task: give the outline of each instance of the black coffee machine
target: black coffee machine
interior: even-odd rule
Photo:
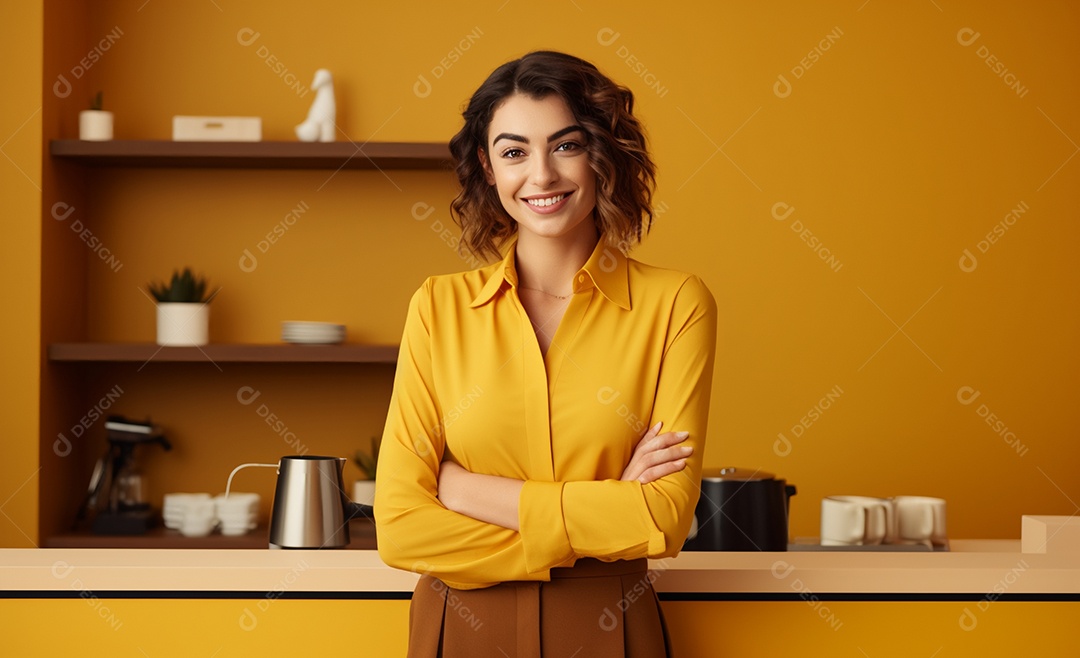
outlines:
[[[687,551],[787,551],[788,541],[789,498],[796,493],[796,487],[773,475],[756,469],[727,467],[718,469],[705,469],[702,476],[701,495],[696,508],[694,525],[682,550]]]
[[[91,530],[94,534],[115,535],[143,535],[154,526],[158,516],[145,499],[143,478],[136,465],[135,448],[141,445],[160,444],[167,452],[172,446],[159,428],[148,421],[132,421],[120,416],[110,416],[105,423],[108,446],[106,452],[95,465],[84,501],[76,517],[76,526],[81,525],[87,517],[92,517]]]

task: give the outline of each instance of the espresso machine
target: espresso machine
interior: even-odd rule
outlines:
[[[88,487],[86,497],[76,519],[76,526],[82,525],[87,518],[91,519],[91,533],[107,535],[144,535],[155,525],[157,516],[146,499],[143,477],[137,465],[136,447],[158,444],[166,451],[171,450],[171,445],[160,428],[148,421],[132,421],[120,416],[110,416],[105,423],[107,435],[107,450],[95,465]]]

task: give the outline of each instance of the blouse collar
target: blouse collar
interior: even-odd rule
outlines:
[[[574,276],[573,289],[574,294],[595,287],[610,301],[626,310],[631,310],[631,304],[628,279],[627,258],[620,250],[607,244],[602,235],[590,257]],[[471,304],[471,309],[481,306],[490,301],[505,285],[515,289],[518,284],[515,263],[515,255],[517,239],[516,234],[508,242],[509,247],[502,261],[486,268],[490,271],[491,275]]]

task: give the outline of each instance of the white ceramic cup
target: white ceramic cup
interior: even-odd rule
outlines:
[[[896,513],[897,525],[897,534],[896,543],[907,544],[921,544],[935,546],[942,546],[946,544],[946,500],[939,498],[920,496],[897,496],[892,499]]]
[[[179,529],[189,502],[194,501],[209,501],[211,496],[207,493],[166,493],[163,498],[162,513],[164,524],[167,528],[174,529]]]
[[[863,545],[876,545],[881,544],[895,537],[895,519],[891,502],[887,499],[862,496],[830,496],[822,499],[820,541],[822,546]]]
[[[352,501],[356,503],[370,505],[374,505],[375,490],[376,484],[376,480],[356,480],[354,484]]]
[[[188,500],[184,510],[184,514],[179,529],[184,536],[196,537],[207,536],[212,532],[217,522],[213,501],[208,500]]]

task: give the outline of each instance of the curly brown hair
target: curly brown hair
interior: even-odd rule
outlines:
[[[463,114],[465,124],[449,143],[461,189],[451,205],[451,214],[463,232],[459,246],[480,259],[500,257],[499,247],[517,231],[516,223],[503,207],[495,187],[488,182],[479,151],[487,152],[488,131],[494,112],[508,96],[520,93],[537,100],[556,94],[565,101],[577,121],[587,131],[589,163],[597,176],[597,196],[594,217],[598,230],[608,244],[624,251],[641,240],[651,227],[653,218],[651,203],[655,182],[655,166],[648,152],[644,128],[633,115],[634,96],[630,90],[613,82],[588,61],[560,52],[536,51],[498,67],[472,95]]]

